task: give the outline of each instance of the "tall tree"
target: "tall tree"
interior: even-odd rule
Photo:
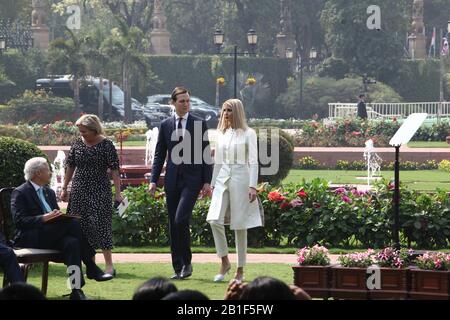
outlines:
[[[168,21],[167,27],[171,34],[171,46],[172,52],[180,54],[202,54],[214,52],[213,35],[215,28],[221,24],[221,6],[223,5],[220,0],[170,0],[163,2]]]
[[[222,16],[224,29],[231,44],[238,44],[242,49],[247,49],[247,39],[246,34],[252,27],[258,34],[258,52],[265,56],[273,56],[275,51],[276,35],[279,31],[279,27],[280,17],[279,19],[280,6],[279,1],[267,0],[226,0],[227,5],[223,5]]]
[[[108,74],[108,62],[109,58],[101,47],[106,35],[102,33],[102,30],[96,27],[85,39],[86,46],[84,54],[87,60],[87,68],[90,74],[97,76],[99,79],[99,85],[98,108],[98,114],[99,118],[103,120],[104,115],[104,111],[103,82],[104,76]],[[108,116],[111,116],[110,112]]]
[[[368,0],[351,1],[347,0],[327,0],[321,16],[321,22],[325,32],[325,40],[335,58],[341,58],[348,64],[353,72],[357,74],[366,73],[383,81],[387,81],[394,76],[399,67],[402,58],[404,54],[404,47],[407,30],[409,25],[411,1],[405,0],[392,1],[388,0],[379,0],[377,4],[381,9],[381,31],[369,30],[366,23],[368,18],[367,9],[374,1]]]
[[[102,45],[104,52],[109,56],[119,59],[122,70],[122,83],[124,94],[124,121],[128,123],[132,122],[131,93],[131,88],[130,77],[132,73],[150,77],[152,75],[146,59],[141,50],[140,51],[143,34],[139,28],[135,27],[129,27],[124,19],[119,16],[115,16],[119,25],[119,29],[113,29],[110,36],[105,41]]]
[[[31,16],[31,1],[27,0],[0,0],[0,20],[11,20],[13,21],[19,19],[26,21],[29,21]]]
[[[313,1],[307,0],[288,0],[291,2],[292,14],[291,12],[292,20],[293,30],[297,45],[297,51],[304,60],[309,58],[309,53],[313,47],[319,52],[320,52],[325,56],[327,51],[324,40],[324,31],[320,23],[320,15],[325,5],[326,0],[317,0]]]
[[[80,40],[71,29],[66,28],[66,32],[68,36],[68,39],[58,38],[50,43],[49,62],[49,69],[54,70],[61,65],[66,65],[66,72],[72,75],[72,81],[74,93],[75,110],[77,117],[80,113],[79,84],[79,79],[86,74],[86,62],[82,52],[83,48],[83,40]]]

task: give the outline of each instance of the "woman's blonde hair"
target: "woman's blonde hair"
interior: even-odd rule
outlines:
[[[244,110],[244,107],[242,103],[239,99],[229,99],[223,103],[222,109],[225,107],[231,107],[232,111],[233,118],[232,119],[231,127],[236,130],[241,129],[245,131],[248,127]],[[217,129],[222,132],[225,132],[228,127],[223,116],[223,112],[221,110],[221,114]]]
[[[92,114],[84,114],[76,121],[75,125],[78,126],[83,126],[92,131],[96,132],[97,135],[105,133],[104,132],[100,120],[96,115]]]

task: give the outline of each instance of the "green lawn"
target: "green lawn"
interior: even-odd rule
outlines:
[[[306,170],[292,169],[287,177],[283,181],[282,183],[301,182],[303,178],[307,181],[310,181],[314,178],[319,177],[331,182],[333,184],[367,184],[366,180],[355,179],[358,177],[365,177],[368,173],[365,171],[355,171],[333,170]],[[400,181],[409,188],[415,190],[433,191],[437,188],[450,190],[450,173],[437,170],[422,170],[410,171],[400,170]],[[381,175],[388,179],[394,179],[394,171],[382,171]]]
[[[126,263],[121,264],[117,263],[115,266],[117,270],[117,277],[110,281],[104,282],[97,282],[86,279],[86,285],[82,288],[88,298],[102,300],[130,300],[136,288],[141,284],[150,278],[157,276],[163,276],[168,278],[173,274],[171,264],[167,263]],[[207,295],[211,299],[218,300],[222,300],[229,281],[234,275],[230,273],[222,283],[214,283],[212,279],[219,269],[220,263],[196,263],[193,265],[194,271],[192,277],[181,281],[173,281],[179,290],[188,289],[198,290]],[[259,276],[268,275],[275,277],[289,284],[293,283],[293,273],[290,264],[274,264],[270,263],[260,264],[252,264],[246,266],[245,280],[250,281]],[[48,292],[46,296],[50,299],[62,299],[67,300],[67,298],[62,296],[71,292],[66,285],[65,266],[62,264],[51,264],[49,270]],[[39,288],[40,288],[40,267],[36,266],[31,271],[27,282]],[[234,264],[231,270],[235,270],[236,266]],[[0,274],[0,281],[2,281],[2,274]],[[99,265],[102,269],[105,266]]]
[[[429,141],[431,142],[423,141],[412,141],[407,144],[408,147],[413,148],[450,148],[450,144],[444,141]]]

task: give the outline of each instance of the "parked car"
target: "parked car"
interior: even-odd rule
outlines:
[[[83,112],[88,113],[97,114],[100,83],[98,78],[87,76],[80,81],[80,107]],[[70,75],[58,75],[56,76],[50,76],[47,78],[37,79],[35,83],[35,89],[51,92],[56,96],[73,98],[74,94],[72,86],[72,80]],[[108,114],[109,104],[110,106],[109,81],[103,78],[104,115],[106,119],[113,120],[121,120],[124,116],[124,93],[119,86],[113,83],[112,88],[112,115]],[[144,120],[144,109],[142,104],[137,100],[132,97],[132,106],[133,120]]]
[[[211,105],[197,97],[193,96],[190,96],[190,113],[199,117],[203,119],[207,122],[209,128],[216,128],[217,126],[220,114],[220,108]],[[151,113],[152,111],[156,112],[160,112],[170,116],[174,114],[174,107],[171,103],[171,94],[156,94],[158,95],[147,96],[147,103],[144,107],[145,111],[144,112],[146,115]]]

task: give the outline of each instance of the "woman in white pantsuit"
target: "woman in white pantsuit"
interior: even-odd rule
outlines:
[[[256,189],[258,177],[258,163],[257,140],[255,131],[247,126],[242,102],[237,99],[231,99],[224,102],[218,126],[214,158],[215,163],[211,185],[213,189],[211,204],[206,220],[210,223],[214,238],[217,253],[222,261],[220,272],[215,276],[214,281],[223,281],[225,274],[231,269],[231,264],[228,258],[228,248],[224,225],[230,225],[230,229],[235,230],[236,245],[238,261],[235,279],[239,281],[243,280],[243,269],[246,262],[247,240],[247,229],[263,226],[263,215],[262,208],[257,200]]]

